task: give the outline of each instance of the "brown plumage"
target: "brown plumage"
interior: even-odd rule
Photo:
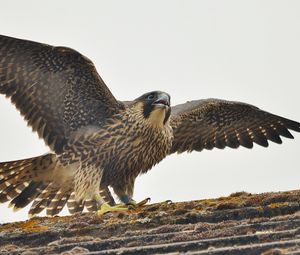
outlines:
[[[261,110],[254,106],[239,102],[233,102],[216,99],[206,99],[204,100],[196,100],[172,107],[171,124],[173,128],[175,138],[173,142],[171,153],[207,149],[209,150],[215,148],[224,149],[225,147],[238,148],[240,145],[247,148],[252,148],[254,143],[264,147],[268,147],[268,140],[279,144],[283,143],[280,137],[293,138],[293,136],[287,129],[300,132],[300,127],[299,123]]]
[[[2,36],[0,36],[0,93],[9,97],[34,131],[38,132],[52,151],[48,154],[30,159],[0,163],[0,202],[11,201],[9,205],[17,209],[22,208],[34,201],[29,212],[33,216],[45,209],[48,215],[57,215],[67,203],[70,213],[82,212],[85,206],[89,211],[96,211],[104,200],[114,205],[114,201],[108,189],[109,185],[124,204],[133,202],[134,181],[138,175],[146,172],[171,153],[206,149],[231,147],[236,148],[240,145],[251,149],[254,142],[267,148],[269,140],[281,144],[280,136],[293,138],[288,129],[300,132],[300,123],[265,112],[251,105],[214,99],[193,101],[170,108],[170,96],[166,93],[158,91],[147,93],[133,101],[121,102],[116,100],[100,77],[91,61],[74,50],[63,47],[55,47],[44,44]]]

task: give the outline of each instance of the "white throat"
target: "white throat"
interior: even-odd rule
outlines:
[[[148,117],[148,122],[155,127],[162,127],[164,126],[164,122],[166,114],[166,110],[163,108],[156,108],[158,109],[154,109],[150,114],[149,119]]]

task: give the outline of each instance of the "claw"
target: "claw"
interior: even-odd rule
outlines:
[[[147,203],[151,201],[151,197],[150,199],[149,197],[141,201],[136,204],[138,206],[143,206],[147,204]]]
[[[152,200],[149,198],[147,198],[137,203],[133,200],[130,201],[127,205],[135,208],[143,206]]]

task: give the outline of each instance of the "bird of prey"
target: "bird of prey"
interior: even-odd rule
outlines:
[[[28,124],[51,149],[50,153],[32,158],[8,162],[0,163],[0,203],[10,201],[10,206],[17,210],[33,202],[29,211],[29,215],[35,215],[46,209],[47,216],[57,215],[67,203],[70,213],[79,213],[85,208],[90,211],[123,210],[139,205],[133,199],[135,178],[140,174],[145,173],[167,156],[171,154],[217,148],[222,149],[226,147],[237,148],[241,146],[252,148],[254,143],[266,147],[269,140],[278,144],[282,143],[280,136],[293,138],[289,130],[300,132],[300,123],[262,110],[249,104],[215,99],[197,100],[171,107],[169,94],[159,91],[146,93],[132,101],[120,102],[114,97],[97,72],[91,60],[74,50],[66,47],[56,47],[31,41],[4,36],[0,36],[0,93],[8,97],[24,117]],[[108,188],[111,187],[122,204],[116,205]]]

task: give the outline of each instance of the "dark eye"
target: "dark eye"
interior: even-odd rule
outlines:
[[[148,95],[147,99],[150,100],[154,99],[154,94],[149,94],[151,95]]]

